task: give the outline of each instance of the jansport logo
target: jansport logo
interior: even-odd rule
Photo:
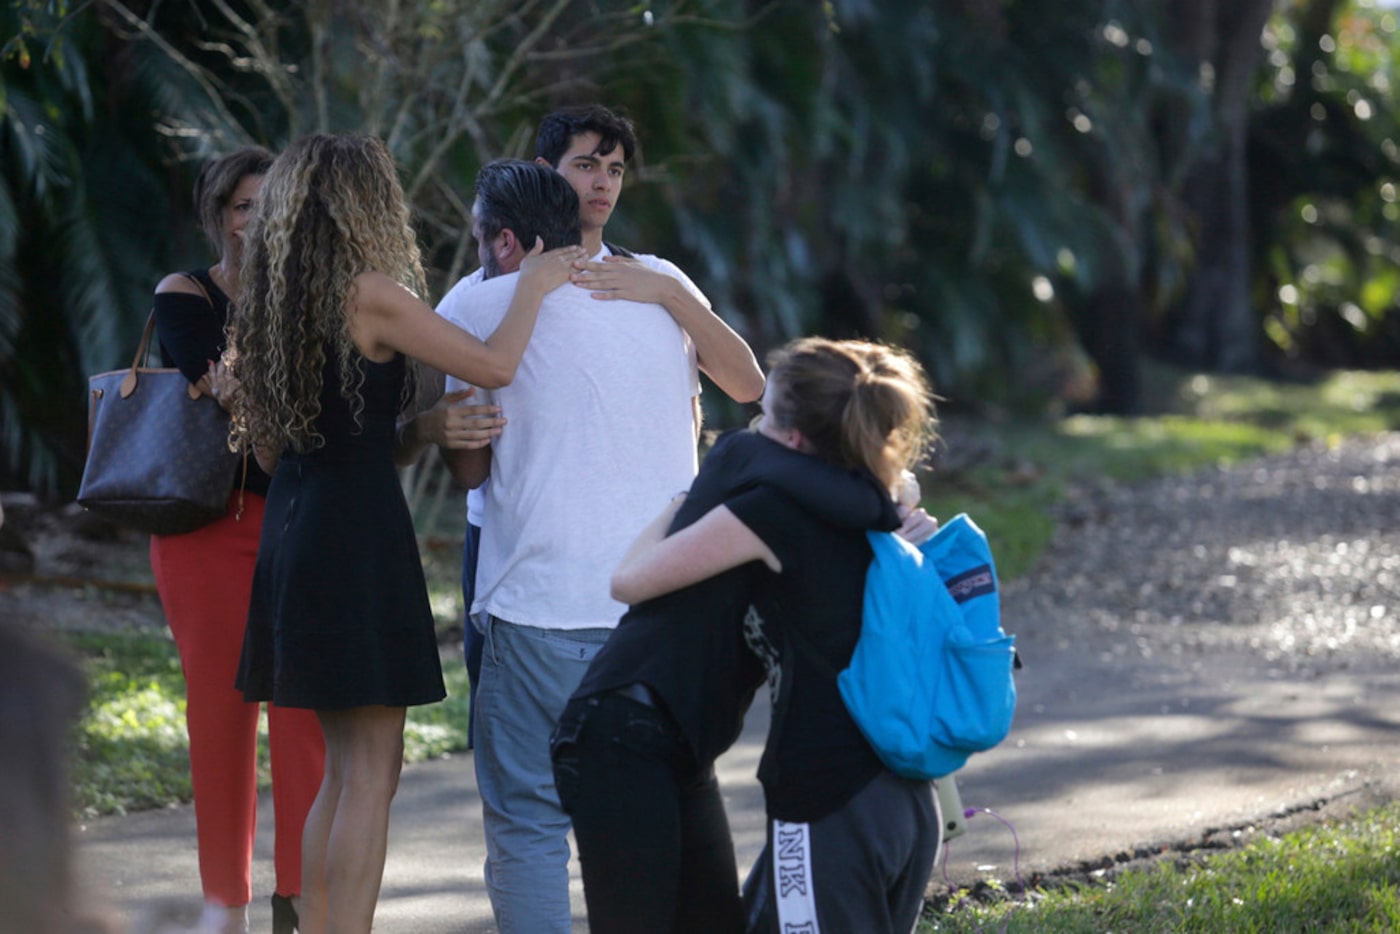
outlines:
[[[960,604],[970,599],[995,592],[995,583],[990,566],[985,564],[961,573],[949,579],[946,583],[947,589],[956,602]]]

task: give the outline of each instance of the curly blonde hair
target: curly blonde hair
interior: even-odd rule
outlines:
[[[907,351],[872,342],[808,337],[790,342],[769,354],[770,412],[778,428],[796,428],[807,441],[815,455],[848,469],[865,468],[893,491],[903,470],[915,468],[936,438],[935,400],[921,364]]]
[[[421,297],[427,292],[420,254],[393,157],[381,140],[368,136],[315,134],[298,140],[278,156],[266,173],[245,237],[242,275],[243,297],[230,326],[229,345],[237,348],[236,366],[241,385],[239,419],[252,442],[276,451],[288,446],[301,453],[325,443],[316,426],[328,349],[336,355],[341,381],[340,391],[358,424],[363,411],[361,356],[349,333],[349,310],[355,276],[368,271],[384,273]],[[414,388],[405,385],[405,402]]]

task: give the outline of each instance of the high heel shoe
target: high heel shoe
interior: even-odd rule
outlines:
[[[274,893],[271,898],[273,934],[290,934],[299,929],[299,918],[295,907],[290,897]]]

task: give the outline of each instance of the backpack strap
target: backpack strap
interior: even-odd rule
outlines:
[[[628,258],[635,258],[636,254],[625,248],[610,242],[605,241],[604,245],[612,254]]]

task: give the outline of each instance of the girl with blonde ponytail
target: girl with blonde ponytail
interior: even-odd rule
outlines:
[[[903,779],[884,766],[844,707],[833,673],[847,667],[860,632],[866,573],[873,555],[865,531],[898,529],[915,544],[932,535],[937,524],[920,509],[895,502],[934,435],[933,396],[918,361],[905,352],[878,343],[800,339],[771,353],[762,415],[750,430],[725,434],[707,456],[688,496],[679,496],[635,541],[612,577],[613,596],[631,605],[562,716],[553,744],[556,782],[577,834],[593,931],[643,930],[908,932],[917,919],[941,835],[931,784]],[[714,759],[735,738],[751,693],[766,675],[774,707],[760,770],[769,822],[767,845],[744,887],[743,906],[728,912],[718,841],[728,842],[712,768]],[[671,900],[654,905],[669,879],[656,870],[675,859]],[[641,750],[629,738],[643,721],[654,723]]]

